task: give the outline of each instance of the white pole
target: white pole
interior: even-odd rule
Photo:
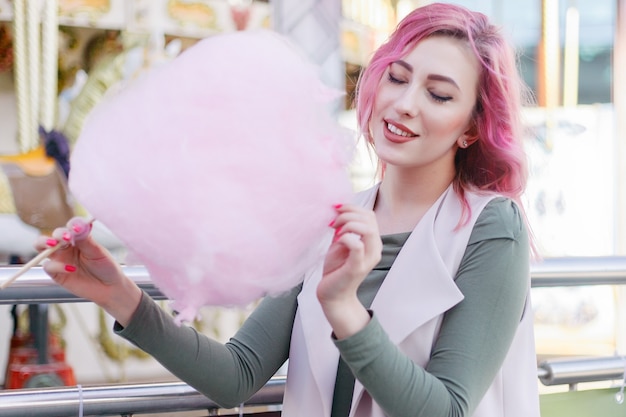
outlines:
[[[42,21],[41,54],[41,98],[39,110],[40,114],[39,120],[41,125],[47,132],[55,128],[56,120],[58,78],[58,0],[46,0],[44,4]]]
[[[17,140],[20,151],[24,151],[29,147],[28,143],[28,139],[30,135],[30,112],[29,108],[30,102],[27,61],[26,45],[26,25],[25,21],[26,13],[26,0],[13,0],[13,12],[14,18],[13,22],[14,42],[14,80],[16,92],[17,104]]]
[[[28,108],[29,112],[28,117],[29,125],[24,129],[25,135],[22,144],[22,151],[26,152],[35,148],[39,145],[38,125],[39,123],[39,106],[40,52],[40,31],[39,26],[40,22],[39,5],[39,0],[28,0],[26,3],[26,38],[27,68],[26,67],[29,97],[28,98],[29,104]]]

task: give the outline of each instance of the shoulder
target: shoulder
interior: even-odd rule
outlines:
[[[526,228],[522,212],[516,203],[511,199],[504,197],[495,197],[486,205],[479,215],[475,223],[468,243],[470,244],[485,240],[496,239],[502,239],[521,240],[526,234]]]

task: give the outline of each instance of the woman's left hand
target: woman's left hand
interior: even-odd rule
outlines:
[[[333,329],[336,337],[340,339],[350,336],[364,327],[369,320],[369,315],[357,297],[357,289],[369,273],[380,261],[382,254],[382,244],[374,212],[355,205],[343,205],[336,208],[338,215],[331,225],[335,230],[335,236],[327,254],[324,265],[323,277],[317,288],[317,295],[325,314]]]

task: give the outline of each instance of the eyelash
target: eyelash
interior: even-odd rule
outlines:
[[[452,97],[447,96],[445,97],[437,95],[431,92],[429,92],[429,93],[433,99],[434,100],[437,102],[442,103],[444,103],[452,99]]]
[[[405,82],[395,78],[389,71],[388,75],[388,79],[391,83],[398,84],[402,84]]]
[[[433,100],[439,103],[444,103],[452,99],[452,97],[446,96],[440,96],[431,92],[429,92],[430,95]],[[394,84],[404,84],[405,82],[395,77],[389,72],[388,75],[388,81]]]

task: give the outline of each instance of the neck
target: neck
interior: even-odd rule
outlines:
[[[448,187],[455,177],[455,170],[452,168],[443,173],[441,169],[429,170],[421,170],[418,172],[405,170],[390,166],[386,171],[380,186],[380,190],[389,205],[395,206],[432,204]]]
[[[381,233],[384,234],[404,232],[413,230],[424,214],[449,186],[454,178],[454,171],[442,176],[441,170],[434,175],[409,175],[405,172],[393,168],[387,170],[379,188],[375,209]]]

